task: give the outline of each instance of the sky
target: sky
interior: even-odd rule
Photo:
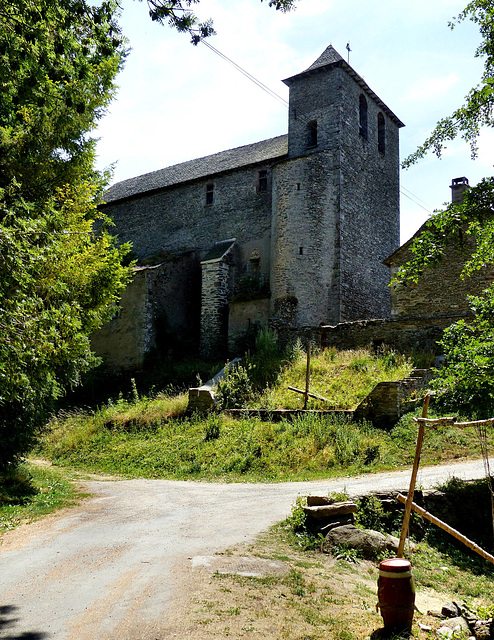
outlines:
[[[460,106],[469,89],[479,80],[484,64],[474,54],[480,40],[476,26],[468,20],[451,30],[447,23],[465,7],[465,0],[298,0],[297,9],[283,14],[259,0],[202,0],[196,7],[199,19],[213,18],[217,34],[207,41],[286,101],[289,89],[281,81],[304,70],[316,60],[330,43],[347,60],[346,44],[350,42],[350,64],[405,125],[399,134],[402,160],[423,142],[438,120]],[[123,71],[117,76],[118,94],[94,134],[98,137],[98,168],[114,167],[113,183],[181,162],[287,133],[288,110],[283,103],[269,95],[203,44],[192,46],[188,36],[150,21],[146,1],[123,0],[120,23],[131,49]],[[408,170],[401,170],[401,242],[407,241],[433,211],[449,200],[451,179],[466,176],[472,185],[493,172],[494,131],[484,131],[481,136],[478,159],[471,161],[469,146],[462,140],[451,142],[440,160],[431,154]]]

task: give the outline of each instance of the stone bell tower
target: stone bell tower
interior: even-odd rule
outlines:
[[[272,255],[271,280],[271,316],[290,325],[299,326],[389,316],[389,271],[381,262],[399,246],[399,129],[403,124],[333,47],[329,46],[308,69],[283,81],[289,86],[288,159],[275,167],[273,173]]]

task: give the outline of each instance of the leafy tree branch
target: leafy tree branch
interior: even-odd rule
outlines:
[[[469,144],[472,158],[476,158],[478,151],[477,143],[481,127],[494,127],[494,0],[472,0],[458,16],[451,21],[449,26],[453,29],[462,22],[468,19],[478,25],[481,41],[475,52],[475,57],[484,57],[484,69],[479,84],[471,89],[465,98],[464,104],[450,115],[440,120],[431,134],[419,148],[405,159],[402,166],[406,169],[431,152],[440,158],[447,144],[459,136]]]
[[[202,40],[216,33],[214,29],[212,19],[208,19],[202,22],[200,22],[196,14],[192,9],[193,6],[200,4],[200,0],[146,0],[148,5],[149,13],[152,20],[164,24],[166,23],[179,32],[186,32],[190,35],[192,44],[196,45]],[[291,10],[294,6],[296,0],[268,0],[269,7],[273,7],[277,10],[284,12]]]

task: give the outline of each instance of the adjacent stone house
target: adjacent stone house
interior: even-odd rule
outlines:
[[[119,327],[119,317],[94,337],[94,349],[110,358],[111,336],[122,329],[129,339],[142,345],[140,356],[121,366],[140,366],[147,350],[170,352],[199,346],[203,354],[223,356],[253,324],[263,325],[271,320],[279,326],[300,327],[378,317],[390,317],[389,271],[383,262],[399,245],[399,128],[404,125],[332,46],[328,47],[308,69],[283,81],[289,88],[288,134],[176,165],[115,184],[106,194],[105,212],[114,219],[116,233],[122,242],[130,241],[141,268],[133,285],[146,295],[134,296],[133,304],[142,307],[129,314],[139,318],[139,327]],[[118,367],[118,356],[112,355],[112,363]]]
[[[477,271],[468,277],[462,278],[461,273],[467,259],[475,249],[475,237],[464,234],[462,247],[452,242],[448,252],[438,265],[424,270],[416,285],[408,283],[394,286],[391,290],[391,315],[392,319],[414,318],[455,320],[459,317],[471,315],[471,310],[468,301],[468,295],[480,295],[494,279],[494,268],[488,267]],[[425,223],[415,235],[383,261],[390,269],[392,279],[401,267],[412,258],[411,247],[413,240],[421,234],[425,227]],[[453,203],[461,202],[469,184],[466,177],[453,179],[451,186]]]

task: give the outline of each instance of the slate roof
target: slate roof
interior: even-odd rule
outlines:
[[[274,138],[228,150],[168,167],[117,183],[109,188],[104,197],[104,203],[111,203],[145,193],[158,190],[185,182],[202,178],[249,165],[283,158],[288,152],[288,138],[286,134]]]
[[[236,241],[237,240],[233,238],[215,243],[202,259],[202,263],[206,262],[219,260],[220,258],[224,257],[227,252],[232,248]]]
[[[332,66],[336,67],[339,66],[349,74],[360,86],[380,107],[394,122],[399,127],[406,126],[399,119],[375,93],[367,84],[362,77],[358,75],[355,71],[342,57],[334,48],[332,45],[329,45],[320,57],[309,67],[304,71],[282,81],[289,87],[296,79],[309,75],[317,73],[322,70]]]
[[[310,71],[314,69],[338,62],[343,60],[342,56],[336,51],[332,45],[329,45],[321,55],[306,71]]]

